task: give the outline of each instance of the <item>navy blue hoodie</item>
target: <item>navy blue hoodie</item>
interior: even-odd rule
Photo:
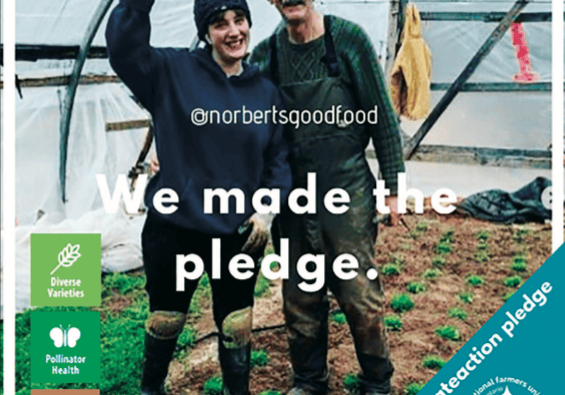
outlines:
[[[228,78],[221,68],[213,59],[209,50],[199,49],[193,51],[167,48],[154,48],[149,45],[150,33],[149,12],[155,0],[121,0],[109,18],[106,34],[110,63],[117,74],[152,115],[160,170],[148,185],[145,197],[146,205],[164,220],[187,229],[196,230],[212,235],[231,234],[254,212],[251,203],[252,194],[259,188],[275,188],[281,191],[281,202],[285,201],[291,187],[291,176],[287,158],[287,145],[283,137],[283,125],[271,123],[272,117],[268,115],[269,122],[244,124],[241,110],[264,112],[273,108],[282,109],[282,102],[277,88],[254,67],[245,63],[243,73]],[[245,193],[245,214],[235,214],[235,198],[230,198],[229,214],[219,214],[219,199],[215,197],[214,214],[203,214],[203,192],[205,188],[238,188]],[[162,188],[172,188],[180,198],[177,211],[167,215],[158,213],[154,208],[152,200],[155,193]],[[237,124],[226,117],[226,123],[218,123],[214,115],[214,123],[199,126],[192,121],[191,116],[194,109],[216,110],[222,115],[225,110],[239,111]]]

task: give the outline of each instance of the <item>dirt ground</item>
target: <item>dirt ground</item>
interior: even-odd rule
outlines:
[[[404,325],[400,331],[388,331],[388,338],[395,369],[392,395],[404,395],[404,389],[409,383],[429,381],[437,371],[422,366],[422,358],[427,355],[438,355],[447,360],[504,304],[503,296],[517,289],[503,285],[503,279],[518,274],[525,280],[551,255],[551,226],[540,224],[512,225],[498,225],[466,217],[459,214],[440,215],[426,208],[425,214],[405,217],[406,226],[381,227],[376,247],[378,264],[381,266],[394,260],[402,262],[400,275],[381,276],[386,294],[385,315],[396,314],[389,305],[392,295],[406,292],[406,284],[413,280],[423,282],[428,287],[425,292],[411,295],[416,305],[413,310],[400,314]],[[253,368],[251,375],[251,393],[255,395],[267,390],[276,390],[284,394],[291,386],[291,373],[285,329],[256,332],[253,337],[253,348],[266,350],[270,358],[267,366]],[[201,394],[206,380],[220,373],[217,357],[216,337],[196,344],[184,360],[174,362],[168,375],[171,394]],[[330,320],[330,339],[328,363],[331,375],[330,394],[345,394],[349,392],[343,387],[343,377],[359,370],[347,324],[338,324]],[[254,329],[283,323],[280,283],[273,283],[268,295],[257,299],[254,311]],[[453,230],[452,251],[444,255],[446,262],[438,278],[430,279],[421,276],[428,269],[434,269],[433,258],[438,255],[436,248],[441,236],[449,230]],[[435,334],[435,329],[442,325],[454,325],[462,333],[459,341],[445,340]],[[216,331],[208,305],[196,326],[200,334]],[[527,271],[518,273],[511,268],[513,257],[523,255],[527,262]],[[469,313],[465,320],[448,317],[447,311],[455,306]],[[471,274],[482,276],[484,284],[474,287],[465,280]],[[477,234],[481,231],[488,231],[487,247],[480,248]],[[471,304],[462,302],[458,296],[461,292],[471,292],[473,297]],[[332,307],[338,307],[334,300]]]

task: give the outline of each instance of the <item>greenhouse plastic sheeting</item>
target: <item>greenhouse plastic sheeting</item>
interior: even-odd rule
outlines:
[[[137,106],[128,93],[120,84],[104,84],[79,87],[74,108],[68,147],[67,172],[67,204],[62,202],[59,180],[59,151],[60,89],[51,87],[24,89],[24,99],[16,99],[16,192],[17,196],[16,213],[19,225],[29,225],[35,221],[39,210],[49,214],[52,224],[67,218],[76,219],[91,210],[102,207],[102,202],[98,191],[95,174],[106,174],[111,192],[118,174],[126,174],[135,163],[143,144],[147,129],[139,129],[127,131],[106,132],[106,122],[118,121],[148,119],[148,115]]]

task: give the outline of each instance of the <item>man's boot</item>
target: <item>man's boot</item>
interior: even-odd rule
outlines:
[[[162,340],[154,337],[148,333],[145,334],[145,358],[141,388],[141,395],[167,395],[164,386],[166,377],[168,372],[168,367],[177,342],[177,337],[170,339]]]
[[[391,378],[394,371],[394,368],[388,356],[384,357],[371,356],[358,352],[357,355],[362,371],[359,375],[360,393],[362,395],[386,395],[390,394],[391,388]]]
[[[223,395],[249,395],[250,356],[251,350],[251,345],[249,344],[241,347],[233,348],[226,348],[221,339],[219,342],[219,359],[222,370],[223,382]]]

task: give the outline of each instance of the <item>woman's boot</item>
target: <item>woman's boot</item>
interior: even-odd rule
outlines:
[[[250,356],[251,346],[250,344],[240,347],[234,348],[226,348],[221,340],[219,342],[219,359],[222,370],[223,382],[223,395],[249,395]]]

